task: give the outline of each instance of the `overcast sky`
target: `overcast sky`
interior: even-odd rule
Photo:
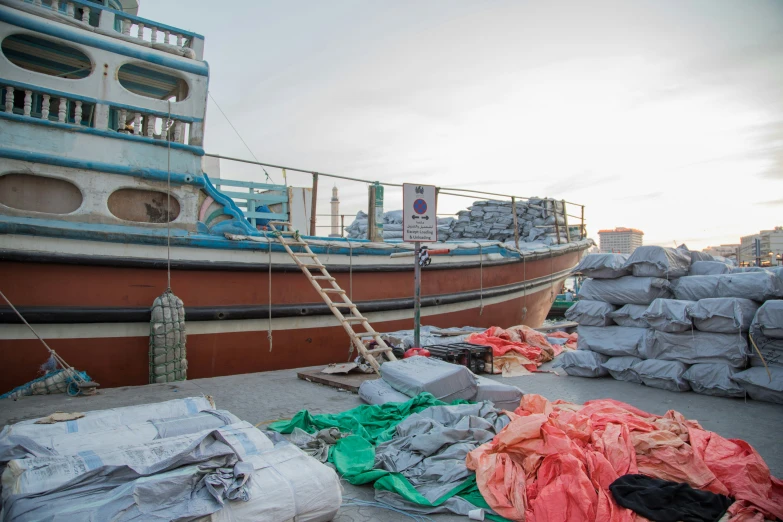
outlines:
[[[431,0],[195,1],[142,0],[139,15],[203,34],[211,73],[210,92],[261,161],[390,182],[417,182],[531,196],[546,196],[585,204],[589,232],[596,238],[598,229],[625,226],[643,229],[646,244],[686,243],[692,248],[738,241],[739,237],[783,223],[783,0],[489,1]],[[206,151],[245,158],[252,157],[210,100],[206,130]],[[367,207],[365,185],[339,181],[343,214]],[[263,180],[260,169],[222,161],[223,178]],[[441,197],[439,213],[455,212],[471,203],[469,199]],[[327,213],[332,181],[322,180],[319,212]],[[387,188],[386,210],[401,208],[401,191]],[[309,185],[309,178],[291,175],[289,184]],[[278,183],[280,171],[266,169]]]

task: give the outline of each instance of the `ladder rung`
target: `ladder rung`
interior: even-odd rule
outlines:
[[[333,277],[329,276],[312,276],[312,279],[317,280],[335,281],[337,280]]]
[[[368,349],[365,353],[368,355],[373,355],[381,353],[385,353],[393,350],[389,347],[385,347],[387,348],[377,348],[369,350]]]
[[[356,308],[356,305],[352,303],[336,303],[332,302],[333,306],[337,307]]]
[[[318,257],[317,256],[317,255],[313,253],[300,252],[296,252],[292,254],[295,256],[308,256],[314,258]]]
[[[305,242],[297,241],[293,241],[289,242],[283,241],[283,244],[290,246],[306,246],[309,245]]]
[[[288,226],[292,226],[292,224],[288,222],[278,221],[270,221],[269,220],[268,225],[277,225]]]
[[[299,266],[303,268],[309,268],[307,269],[313,268],[322,269],[326,268],[325,265],[319,264],[311,264],[301,263]]]
[[[341,289],[329,288],[322,288],[322,291],[326,293],[332,293],[345,294],[345,290]]]
[[[343,321],[350,322],[364,322],[369,320],[365,317],[361,316],[345,316]]]

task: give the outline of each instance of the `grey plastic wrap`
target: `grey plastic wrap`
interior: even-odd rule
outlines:
[[[519,406],[524,392],[517,387],[488,378],[476,375],[478,390],[476,396],[472,399],[474,402],[491,401],[497,409],[514,411]]]
[[[578,294],[581,299],[602,301],[619,306],[630,304],[648,305],[657,298],[672,298],[669,281],[660,278],[648,277],[637,277],[627,276],[616,279],[588,279],[582,285]]]
[[[688,365],[677,361],[655,360],[650,359],[640,362],[634,366],[634,371],[636,371],[645,385],[652,387],[678,392],[686,391],[690,390],[690,384],[682,377],[688,368]]]
[[[749,342],[750,365],[762,367],[766,363],[767,366],[776,366],[783,367],[783,339],[779,339],[767,337],[751,327],[749,334],[756,346],[755,349]],[[756,347],[763,357],[763,363],[756,349]]]
[[[577,331],[578,335],[577,350],[587,350],[603,354],[611,357],[618,356],[630,356],[639,357],[642,346],[645,340],[646,329],[615,326],[600,327],[578,326]]]
[[[659,331],[675,333],[687,331],[692,329],[692,323],[687,311],[688,307],[697,304],[693,301],[689,301],[668,299],[655,299],[644,313],[643,317],[652,328]]]
[[[735,274],[730,274],[718,276],[717,295],[714,297],[737,297],[749,299],[760,302],[783,297],[783,284],[775,274],[765,271],[763,272],[755,272]]]
[[[380,405],[389,402],[406,402],[409,397],[391,387],[384,379],[365,380],[359,387],[358,393],[360,398],[366,403],[374,405]]]
[[[621,326],[639,328],[648,328],[649,325],[643,315],[647,309],[648,305],[627,304],[609,314],[609,316],[617,325]]]
[[[681,333],[671,333],[649,330],[646,341],[642,344],[641,355],[644,359],[675,360],[690,364],[705,363],[724,363],[739,368],[745,365],[748,346],[746,336],[738,334],[726,334],[696,331]]]
[[[636,364],[642,362],[641,358],[629,356],[622,356],[618,357],[613,357],[604,362],[603,366],[614,379],[638,384],[642,384],[642,380],[641,378],[634,368]]]
[[[702,363],[692,365],[682,376],[690,385],[693,391],[702,394],[724,397],[744,397],[745,393],[744,389],[731,379],[731,376],[739,372],[739,370],[725,364],[717,363]]]
[[[686,250],[656,246],[642,246],[635,249],[625,264],[625,268],[631,269],[634,276],[639,277],[650,277],[673,278],[687,275],[691,264],[690,252]]]
[[[586,277],[597,279],[613,279],[629,275],[631,270],[623,267],[629,256],[628,254],[605,253],[598,253],[596,254],[588,254],[583,258],[574,270],[574,272],[583,274]]]
[[[718,281],[721,276],[717,275],[693,275],[679,278],[673,282],[671,288],[676,299],[696,301],[704,299],[718,297]]]
[[[716,261],[696,261],[691,264],[689,272],[689,275],[717,275],[730,273],[731,267],[724,263]]]
[[[563,353],[557,360],[553,367],[562,367],[568,375],[580,377],[594,378],[607,376],[610,373],[601,365],[610,358],[609,357],[595,352],[584,350],[577,350]]]
[[[450,363],[436,359],[418,356],[405,359],[384,363],[381,368],[382,377],[392,388],[412,398],[422,392],[429,392],[438,399],[447,402],[462,399],[470,400],[474,398],[477,392],[477,382],[475,376],[467,367]]]
[[[783,301],[767,301],[762,306],[757,309],[755,316],[752,322],[754,330],[769,338],[783,339]]]
[[[716,257],[704,252],[694,251],[689,251],[691,259],[691,265],[696,262],[703,261],[717,261]]]
[[[720,333],[735,333],[739,331],[745,332],[749,330],[752,321],[759,307],[757,303],[751,300],[739,298],[709,298],[700,300],[688,307],[688,313],[692,320],[695,328],[701,331]]]
[[[779,404],[783,404],[783,368],[775,367],[769,367],[770,375],[764,367],[753,367],[733,375],[731,379],[740,384],[754,400],[760,400]]]
[[[617,307],[603,301],[579,300],[565,312],[565,318],[585,326],[608,326],[614,323],[609,315]]]

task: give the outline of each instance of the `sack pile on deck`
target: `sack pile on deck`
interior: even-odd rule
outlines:
[[[457,213],[457,218],[438,218],[438,241],[482,239],[505,242],[514,240],[514,220],[511,202],[491,200],[477,201],[470,207]],[[558,243],[557,233],[559,229],[561,243],[569,242],[566,230],[562,202],[546,199],[532,198],[525,202],[516,202],[517,225],[521,242],[549,245]],[[392,211],[384,214],[384,239],[402,239],[402,211]],[[347,237],[355,239],[367,239],[367,214],[360,211],[352,224],[345,229]],[[579,237],[579,226],[569,226],[569,232],[572,240]]]
[[[331,520],[342,504],[341,487],[334,471],[273,434],[273,438],[227,411],[215,410],[209,398],[195,397],[139,406],[86,412],[74,420],[42,425],[33,420],[6,426],[0,434],[0,470],[2,474],[2,512],[6,521],[39,520],[153,520],[246,521]]]
[[[584,282],[579,292],[580,300],[566,312],[566,319],[578,322],[578,351],[563,354],[559,363],[570,375],[589,377],[611,376],[617,379],[675,391],[687,391],[727,397],[742,397],[746,394],[755,399],[783,403],[783,292],[783,271],[779,268],[750,270],[733,268],[722,259],[685,249],[644,246],[636,249],[630,256],[621,254],[593,254],[586,256],[575,270],[590,278]],[[759,350],[769,367],[764,369]]]

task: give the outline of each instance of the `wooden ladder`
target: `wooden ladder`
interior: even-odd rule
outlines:
[[[396,360],[391,349],[369,323],[366,317],[362,316],[357,307],[346,293],[338,284],[310,248],[309,244],[294,231],[290,231],[293,227],[289,222],[272,221],[267,224],[290,256],[308,279],[348,334],[353,345],[359,353],[376,371],[380,374],[380,365],[374,356],[378,354],[384,354],[390,362]],[[368,350],[358,336],[372,336],[379,347]],[[365,331],[357,333],[354,329],[354,325],[361,325]],[[331,295],[338,295],[343,300],[336,302],[332,300]],[[292,246],[301,247],[304,252],[293,252]],[[321,287],[321,281],[329,283],[330,287]],[[278,230],[275,225],[289,228],[289,230]],[[313,275],[312,269],[320,270],[320,275]],[[348,314],[344,314],[341,309],[347,310]]]

